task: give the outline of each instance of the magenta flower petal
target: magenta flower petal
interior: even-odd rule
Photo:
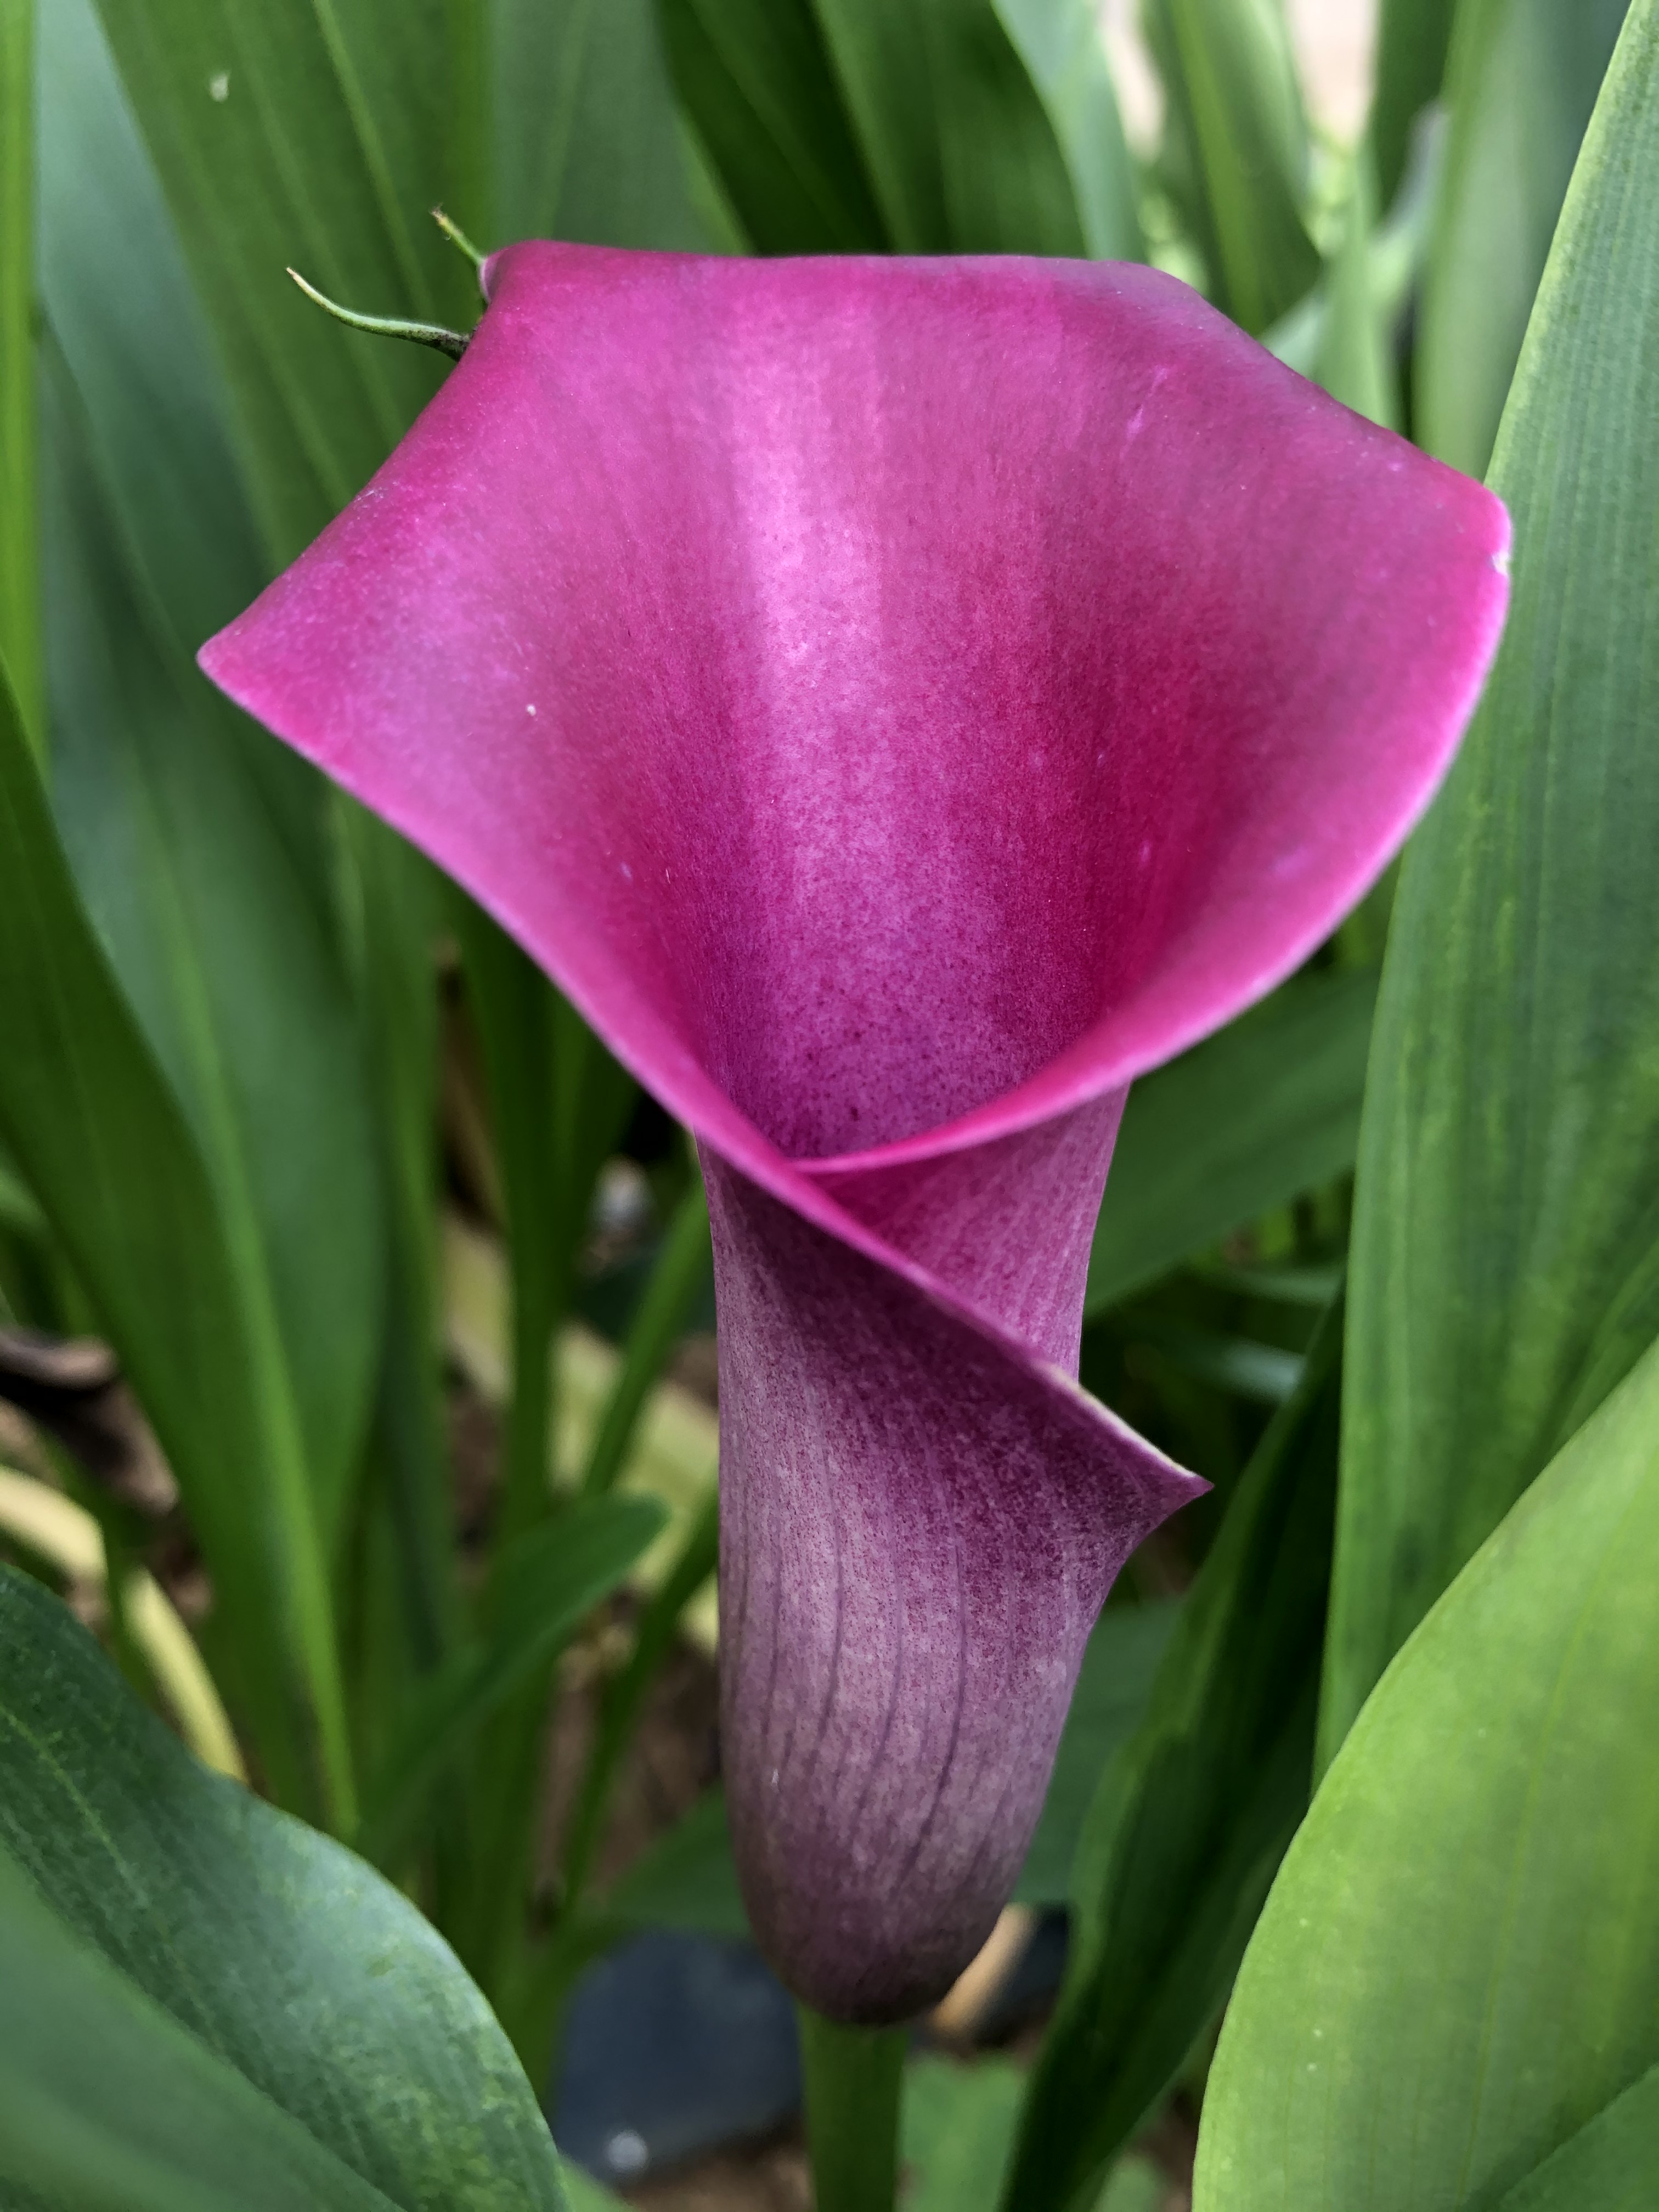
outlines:
[[[435,855],[538,957],[615,1050],[698,1135],[711,1195],[720,1317],[724,1747],[739,1868],[762,1942],[798,1992],[839,2017],[900,2018],[944,1990],[989,1928],[1030,1837],[1086,1633],[1124,1557],[1198,1486],[1079,1393],[1075,1376],[1089,1237],[1127,1083],[1229,1018],[1301,963],[1395,852],[1443,774],[1497,642],[1508,520],[1488,494],[1330,403],[1171,280],[1140,269],[1043,262],[724,261],[526,245],[488,265],[493,302],[461,366],[377,478],[307,555],[202,656],[226,691]]]

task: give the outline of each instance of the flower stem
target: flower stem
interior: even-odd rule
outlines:
[[[805,2092],[807,2130],[817,2212],[893,2212],[897,2173],[897,2142],[902,2064],[908,2038],[904,2027],[875,2030],[842,2027],[800,2006],[798,2014]]]
[[[285,272],[307,297],[337,320],[349,327],[372,335],[392,337],[426,345],[445,353],[452,361],[459,362],[469,341],[465,336],[439,325],[402,319],[367,315],[348,309],[327,297],[291,267]]]

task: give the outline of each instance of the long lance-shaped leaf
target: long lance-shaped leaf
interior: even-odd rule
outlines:
[[[1296,979],[1242,1020],[1133,1086],[1125,1112],[1091,1254],[1085,1316],[1099,1314],[1183,1258],[1352,1167],[1357,1148],[1376,977],[1369,968]]]
[[[223,1238],[213,1185],[173,1095],[136,1025],[77,899],[8,687],[0,680],[0,1001],[6,1012],[6,1049],[0,1056],[0,1130],[28,1178],[121,1357],[175,1470],[222,1607],[235,1617],[246,1657],[235,1685],[272,1785],[284,1799],[343,1825],[351,1818],[351,1789],[326,1579],[297,1428],[276,1374],[276,1349],[249,1307],[234,1256]]]
[[[1055,129],[1066,111],[1060,62],[1047,106],[991,0],[658,0],[678,90],[740,223],[761,252],[1084,252],[1079,194]]]
[[[428,864],[376,818],[342,798],[337,815],[349,963],[362,1018],[379,1135],[379,1161],[386,1222],[385,1332],[370,1450],[369,1546],[383,1540],[396,1602],[382,1613],[366,1589],[357,1595],[380,1629],[374,1640],[388,1663],[392,1725],[398,1724],[403,1680],[435,1668],[459,1624],[453,1498],[444,1429],[441,1378],[434,1349],[439,1293],[436,1218],[440,1168],[437,1139],[439,1013],[433,988],[433,946],[444,907],[440,880]],[[368,1668],[356,1674],[360,1723],[367,1720]]]
[[[1069,172],[1087,250],[1093,258],[1141,260],[1146,252],[1136,203],[1136,179],[1127,146],[1098,9],[1088,0],[994,0],[995,9],[1047,109]]]
[[[1357,1194],[1342,1490],[1321,1749],[1328,1759],[1394,1651],[1534,1477],[1659,1331],[1659,762],[1650,738],[1659,708],[1659,605],[1654,594],[1659,454],[1650,430],[1659,410],[1659,12],[1646,3],[1632,12],[1580,161],[1506,416],[1492,477],[1516,517],[1516,566],[1510,627],[1482,706],[1449,781],[1406,860],[1385,967],[1362,1134]]]
[[[490,243],[531,236],[659,249],[697,248],[707,244],[693,206],[690,173],[653,0],[493,0],[488,94],[494,161],[487,236]]]
[[[813,0],[893,244],[899,252],[1084,253],[1085,241],[1072,181],[1048,112],[991,0]]]
[[[1307,186],[1308,137],[1280,0],[1149,0],[1145,21],[1170,101],[1164,161],[1204,252],[1216,302],[1254,333],[1267,330],[1302,299],[1320,275],[1319,256],[1304,225],[1302,207]]]
[[[1340,241],[1329,267],[1326,310],[1312,369],[1316,381],[1342,402],[1386,428],[1400,428],[1401,406],[1392,354],[1390,321],[1372,273],[1372,246],[1376,225],[1376,185],[1372,161],[1362,145],[1351,161],[1347,199]]]
[[[459,891],[453,902],[464,948],[470,996],[483,1048],[512,1256],[512,1392],[506,1442],[504,1490],[495,1532],[500,1550],[485,1603],[492,1615],[512,1549],[554,1510],[548,1447],[552,1408],[550,1344],[568,1307],[597,1173],[620,1136],[636,1088],[544,975],[484,913]],[[495,1715],[479,1763],[478,1841],[471,1897],[454,1926],[458,1943],[494,1995],[498,1965],[511,1951],[521,1925],[527,1846],[542,1776],[539,1753],[552,1650],[540,1669],[531,1668],[518,1697]]]
[[[1457,0],[1383,0],[1377,30],[1375,94],[1368,132],[1381,205],[1387,210],[1407,171],[1413,125],[1423,110],[1440,94]]]
[[[33,352],[35,173],[33,0],[0,0],[0,665],[9,675],[27,729],[44,741],[44,689],[40,624]]]
[[[194,643],[261,579],[258,540],[239,491],[206,342],[155,181],[131,125],[90,0],[58,0],[41,24],[43,293],[49,325],[42,365],[55,811],[87,902],[128,998],[192,1126],[247,1285],[270,1306],[326,1534],[337,1544],[368,1408],[380,1337],[381,1261],[372,1137],[355,1015],[331,931],[324,791],[219,705],[191,664]]]
[[[1091,1807],[1073,1874],[1074,1935],[1065,1987],[1032,2080],[1003,2202],[1008,2212],[1048,2212],[1091,2203],[1108,2163],[1158,2100],[1218,2010],[1275,1868],[1307,1804],[1334,1497],[1341,1327],[1340,1304],[1326,1316],[1298,1389],[1266,1434],[1182,1610],[1139,1727],[1108,1768]]]
[[[40,1903],[136,2013],[156,2015],[157,2042],[183,2039],[236,2079],[244,2116],[264,2107],[290,2123],[270,2139],[310,2142],[320,2176],[342,2161],[368,2192],[411,2212],[452,2205],[478,2212],[562,2212],[555,2153],[535,2095],[483,1999],[416,1907],[350,1852],[207,1771],[131,1696],[94,1643],[54,1598],[13,1570],[0,1569],[0,1844],[37,1891]],[[118,2116],[124,2087],[118,2068],[106,2080],[88,2054],[68,2086],[88,2117]],[[246,2190],[214,2194],[203,2206],[268,2203],[258,2193],[262,2122],[244,2139],[252,2169]],[[0,2013],[23,2033],[40,1996],[0,1980]],[[170,2126],[163,2083],[155,2125]],[[127,2198],[92,2198],[112,2212]]]
[[[1565,1449],[1424,1621],[1378,1686],[1322,1785],[1252,1940],[1231,2006],[1206,2096],[1194,2204],[1200,2212],[1416,2212],[1431,2206],[1607,2212],[1651,2203],[1658,2140],[1650,2082],[1659,2051],[1659,1777],[1643,1731],[1659,1699],[1659,1346]]]
[[[761,252],[890,251],[893,242],[811,0],[656,0],[676,90],[708,161],[747,237]]]
[[[453,903],[493,1109],[495,1146],[512,1257],[513,1392],[506,1443],[505,1489],[499,1534],[509,1541],[545,1517],[552,1507],[548,1443],[551,1409],[550,1344],[568,1309],[598,1173],[621,1135],[637,1088],[522,951],[471,900],[457,892]]]
[[[426,1685],[368,1805],[360,1847],[378,1863],[391,1863],[422,1812],[424,1797],[460,1751],[515,1689],[546,1670],[592,1609],[617,1586],[663,1526],[666,1514],[658,1500],[639,1498],[590,1501],[573,1510],[558,1525],[532,1530],[510,1548],[501,1562],[502,1590],[489,1638],[463,1650]]]
[[[441,379],[436,361],[419,349],[343,333],[301,297],[283,272],[295,264],[330,296],[365,309],[452,324],[465,317],[471,274],[427,216],[451,186],[452,89],[467,73],[456,68],[447,27],[461,11],[403,8],[388,0],[351,8],[267,9],[254,0],[98,0],[127,93],[159,173],[234,392],[238,430],[267,547],[277,559],[291,556],[361,485]]]
[[[1422,299],[1414,381],[1418,440],[1437,456],[1474,475],[1486,468],[1568,181],[1627,5],[1625,0],[1466,0],[1458,11],[1446,76],[1452,126]]]

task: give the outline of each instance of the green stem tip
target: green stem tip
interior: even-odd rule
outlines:
[[[324,295],[290,266],[286,272],[307,297],[345,325],[374,335],[392,337],[430,346],[458,362],[462,358],[469,341],[465,336],[439,325],[362,314],[346,308]]]
[[[483,297],[483,270],[485,257],[440,205],[431,210],[434,220],[445,237],[460,251],[471,264],[478,276],[480,294]]]
[[[807,2134],[817,2212],[893,2212],[898,2174],[898,2135],[902,2069],[909,2035],[904,2027],[874,2030],[842,2027],[800,2006],[797,2010],[805,2094]]]

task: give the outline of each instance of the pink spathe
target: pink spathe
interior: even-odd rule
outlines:
[[[739,1869],[760,1940],[799,1994],[836,2017],[902,2018],[944,1990],[990,1927],[1030,1838],[1086,1634],[1124,1558],[1200,1487],[1075,1386],[1089,1238],[1127,1083],[1228,1019],[1302,963],[1398,848],[1447,767],[1497,642],[1508,520],[1495,498],[1328,400],[1171,279],[1137,267],[1016,260],[732,261],[526,244],[487,264],[491,302],[463,362],[370,487],[202,658],[227,692],[436,857],[537,957],[614,1050],[697,1134],[709,1187],[720,1318],[723,1747]]]

